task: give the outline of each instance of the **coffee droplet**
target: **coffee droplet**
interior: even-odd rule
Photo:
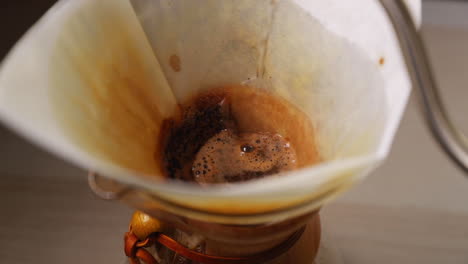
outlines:
[[[254,151],[255,147],[254,147],[251,145],[246,144],[241,146],[241,151],[246,153],[250,153],[250,152]]]

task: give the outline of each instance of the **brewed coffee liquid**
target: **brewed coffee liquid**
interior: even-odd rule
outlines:
[[[310,165],[318,161],[318,157],[313,134],[313,127],[308,117],[302,112],[287,101],[264,90],[243,86],[231,86],[223,88],[213,89],[196,95],[186,102],[180,105],[180,111],[172,118],[165,121],[165,132],[162,137],[164,149],[161,150],[166,174],[170,178],[187,181],[195,181],[201,184],[209,184],[244,181],[259,178]]]

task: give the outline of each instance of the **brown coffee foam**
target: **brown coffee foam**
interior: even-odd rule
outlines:
[[[173,126],[168,132],[173,134],[167,136],[168,142],[164,151],[165,162],[169,177],[186,180],[196,180],[198,176],[199,182],[205,183],[212,181],[219,183],[224,176],[231,177],[227,181],[240,181],[296,168],[301,168],[319,162],[319,157],[315,143],[313,126],[307,115],[285,100],[265,90],[238,85],[208,90],[196,95],[181,106],[181,115],[172,119]],[[273,144],[274,140],[282,141],[283,146],[280,152],[284,157],[274,157],[260,161],[249,163],[248,155],[241,157],[239,152],[242,142],[246,143],[258,137],[263,137],[270,142],[264,146]],[[217,133],[223,137],[227,146],[222,147],[215,142]],[[228,155],[217,156],[213,154],[215,149],[233,152]],[[199,175],[194,175],[188,170],[188,165],[195,166],[193,171]],[[204,165],[208,166],[204,172],[205,177],[200,177]],[[287,157],[295,161],[288,164],[284,164]],[[226,132],[222,134],[224,130],[230,130],[231,136]],[[285,151],[287,144],[290,154]],[[205,165],[203,157],[208,161]],[[254,169],[249,171],[249,166]],[[206,113],[210,114],[205,118]]]
[[[192,171],[195,179],[198,183],[217,183],[245,181],[270,175],[296,168],[296,157],[295,152],[288,142],[280,134],[260,133],[248,133],[236,134],[233,130],[225,129],[207,141],[197,154],[193,163]]]

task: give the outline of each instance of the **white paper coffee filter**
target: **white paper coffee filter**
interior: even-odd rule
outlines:
[[[138,186],[168,200],[193,208],[226,213],[247,213],[267,211],[306,202],[310,203],[308,210],[321,206],[365,176],[386,157],[409,94],[410,84],[392,28],[382,8],[373,0],[347,1],[297,0],[293,1],[219,0],[188,1],[184,0],[79,0],[62,0],[41,19],[14,48],[3,63],[0,73],[0,117],[4,122],[35,142],[78,165],[124,183]],[[298,107],[310,117],[316,129],[316,139],[323,162],[317,165],[288,173],[283,177],[272,177],[246,183],[208,188],[173,182],[162,177],[157,163],[152,162],[162,121],[172,113],[177,104],[203,89],[238,83],[272,91]],[[179,70],[174,70],[170,60],[177,57]],[[420,2],[411,1],[417,16]]]

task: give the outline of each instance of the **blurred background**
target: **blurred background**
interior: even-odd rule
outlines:
[[[418,112],[417,97],[413,96],[407,109],[389,159],[364,182],[324,209],[322,214],[325,233],[345,263],[468,263],[468,179],[447,158],[433,141]],[[124,259],[122,247],[123,239],[132,210],[121,204],[102,201],[96,198],[87,187],[86,173],[42,151],[0,126],[0,263],[122,263]],[[424,1],[422,32],[446,103],[454,119],[464,130],[468,132],[468,1]],[[20,37],[55,1],[49,0],[16,0],[2,2],[0,9],[0,59]]]

